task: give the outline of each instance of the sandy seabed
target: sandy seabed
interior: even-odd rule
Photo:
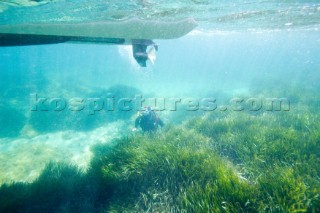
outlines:
[[[21,181],[26,182],[30,182],[36,179],[44,168],[49,162],[63,162],[75,165],[82,169],[86,169],[92,157],[92,153],[90,149],[93,145],[101,143],[111,143],[112,140],[120,136],[120,133],[125,123],[120,121],[118,122],[114,122],[91,131],[84,132],[68,131],[63,131],[39,135],[31,138],[4,138],[0,139],[0,184]]]

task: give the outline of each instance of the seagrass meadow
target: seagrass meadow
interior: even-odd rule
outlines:
[[[283,116],[282,114],[264,113],[257,115],[231,112],[218,116],[212,113],[202,117],[193,118],[178,126],[169,125],[160,132],[153,134],[145,134],[129,135],[113,141],[112,145],[98,145],[91,147],[94,155],[87,170],[82,172],[75,166],[59,163],[49,163],[37,179],[30,183],[15,183],[2,185],[0,189],[0,212],[151,212],[320,212],[320,184],[319,180],[320,162],[319,150],[320,146],[320,121],[318,113],[302,112]]]
[[[169,213],[236,213],[240,212],[275,213],[320,213],[320,2],[315,0],[268,1],[258,0],[132,0],[128,1],[84,0],[0,0],[0,213],[116,213],[120,212]]]

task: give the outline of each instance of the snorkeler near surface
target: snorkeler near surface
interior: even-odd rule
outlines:
[[[157,130],[159,126],[162,127],[164,126],[164,123],[152,109],[150,106],[148,106],[144,108],[144,109],[135,120],[135,127],[132,131],[136,131],[139,126],[141,128],[143,132],[153,132]]]

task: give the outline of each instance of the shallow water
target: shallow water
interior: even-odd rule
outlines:
[[[164,103],[164,110],[157,112],[166,125],[178,126],[183,125],[191,118],[209,117],[211,112],[218,117],[227,115],[231,112],[235,114],[233,119],[237,119],[237,113],[249,114],[263,120],[263,116],[282,116],[278,125],[290,130],[301,121],[291,121],[292,116],[308,119],[319,115],[320,65],[320,4],[316,1],[225,1],[166,1],[137,0],[133,1],[78,1],[0,1],[0,24],[40,23],[79,23],[93,21],[116,21],[137,18],[145,20],[174,21],[190,17],[197,21],[198,27],[185,36],[177,39],[167,40],[155,40],[159,47],[155,64],[148,63],[148,68],[141,68],[132,57],[132,47],[128,45],[63,44],[15,47],[0,47],[0,184],[20,181],[25,182],[33,182],[49,162],[63,162],[78,166],[83,170],[87,169],[93,154],[91,148],[97,144],[109,144],[112,149],[114,139],[139,134],[131,132],[137,115],[136,96],[147,99],[143,105],[155,106],[155,98],[160,104]],[[109,110],[110,93],[114,95],[117,101],[121,98],[131,98],[131,111]],[[72,98],[84,98],[84,110],[77,112],[70,110]],[[201,106],[205,98],[213,100],[215,108],[209,111]],[[301,127],[311,129],[309,133],[319,131],[314,122],[308,121],[311,126],[305,125]],[[38,98],[48,98],[46,105],[37,104]],[[63,110],[55,110],[63,100],[67,107]],[[319,180],[319,170],[316,176],[309,174],[315,182]],[[103,109],[94,110],[102,101],[104,102]],[[274,122],[272,117],[266,117],[265,122]],[[319,144],[319,137],[315,137],[311,140]],[[320,156],[315,155],[313,159],[318,163]],[[299,136],[304,137],[305,132],[298,132]],[[99,102],[92,102],[93,98],[97,98]],[[231,128],[230,139],[234,136]],[[58,98],[60,102],[51,101]],[[276,102],[273,106],[272,98]],[[315,190],[320,189],[317,184]]]

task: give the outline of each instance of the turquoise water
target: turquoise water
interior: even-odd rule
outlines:
[[[238,29],[258,28],[279,29],[297,27],[304,27],[317,26],[319,23],[319,2],[298,0],[288,1],[263,1],[253,0],[249,1],[233,0],[226,2],[222,1],[210,0],[166,1],[136,0],[125,3],[122,1],[110,1],[108,2],[99,0],[94,3],[85,0],[75,1],[72,0],[68,1],[58,0],[48,1],[44,0],[42,1],[14,0],[12,1],[2,1],[0,6],[5,10],[1,23],[42,22],[52,21],[59,22],[75,22],[107,20],[122,20],[134,17],[138,17],[142,19],[173,20],[189,17],[192,17],[199,21],[201,25],[208,25],[213,28],[233,30]],[[26,7],[30,5],[39,5],[35,7]]]
[[[7,47],[0,47],[0,184],[10,184],[0,189],[0,198],[13,196],[11,201],[0,201],[0,212],[145,212],[149,211],[164,212],[237,212],[236,208],[246,212],[286,212],[299,211],[316,212],[320,210],[320,134],[319,124],[320,90],[320,3],[316,1],[212,1],[208,0],[170,1],[76,1],[12,1],[0,1],[0,25],[9,25],[28,23],[80,23],[94,21],[121,21],[136,18],[144,20],[175,21],[190,17],[195,19],[198,25],[193,31],[180,38],[169,40],[153,40],[160,46],[155,63],[143,68],[133,59],[131,45],[102,45],[65,43],[50,45]],[[238,175],[226,177],[240,182],[238,192],[244,183],[252,191],[239,195],[233,193],[226,195],[229,188],[218,185],[226,192],[223,196],[217,190],[212,194],[222,200],[192,200],[192,195],[197,198],[212,193],[208,185],[211,180],[224,181],[211,173],[218,165],[211,165],[197,170],[198,175],[190,175],[192,181],[176,178],[169,187],[149,184],[139,179],[141,174],[161,183],[168,172],[156,177],[148,169],[154,167],[167,171],[163,166],[168,164],[172,171],[179,171],[181,164],[191,171],[198,161],[188,161],[188,157],[169,163],[172,156],[193,156],[196,160],[202,153],[210,159],[211,153],[215,153],[227,169]],[[162,108],[153,102],[165,100],[165,109],[156,112],[166,125],[156,133],[156,140],[140,131],[132,132],[137,114],[137,95],[146,99],[143,105],[150,105],[157,109]],[[49,177],[58,178],[55,186],[64,191],[64,176],[71,177],[68,181],[80,182],[81,190],[75,186],[63,195],[48,197],[46,206],[30,200],[38,193],[46,193],[46,184],[40,185]],[[163,144],[180,143],[180,137],[187,142],[179,147],[187,146],[191,151],[173,154],[163,150],[165,161],[158,160],[154,153],[162,153]],[[24,195],[19,198],[9,194],[17,182],[23,184],[23,190],[30,191],[29,197]],[[72,98],[84,98],[84,109],[79,111],[70,110]],[[119,110],[118,100],[127,97],[132,111]],[[204,110],[200,102],[208,98],[214,101],[214,110]],[[144,168],[145,162],[131,156],[147,156],[148,152],[153,158],[147,161],[156,163]],[[136,142],[138,147],[130,147],[124,151],[116,145],[126,142]],[[116,111],[108,110],[111,93],[114,97]],[[154,142],[158,152],[152,150],[145,142]],[[46,105],[37,104],[38,98],[47,98]],[[196,146],[190,141],[194,136],[202,145]],[[62,101],[67,105],[64,110],[56,110]],[[197,188],[200,180],[205,182],[202,191]],[[203,180],[200,174],[208,174],[209,180]],[[115,171],[124,171],[111,173],[110,165],[115,165]],[[192,108],[191,99],[199,104]],[[115,150],[113,155],[104,150]],[[93,190],[82,191],[82,186]],[[131,194],[125,196],[126,187]],[[198,146],[205,148],[197,153]],[[175,107],[174,99],[180,100]],[[60,168],[59,163],[69,166]],[[274,184],[266,181],[275,179]],[[250,197],[251,192],[259,195]],[[117,153],[125,159],[117,158]],[[102,100],[105,104],[99,109]],[[50,101],[58,98],[60,102]],[[280,98],[283,103],[279,109]],[[92,102],[93,97],[99,102]],[[33,186],[41,188],[36,191]]]

